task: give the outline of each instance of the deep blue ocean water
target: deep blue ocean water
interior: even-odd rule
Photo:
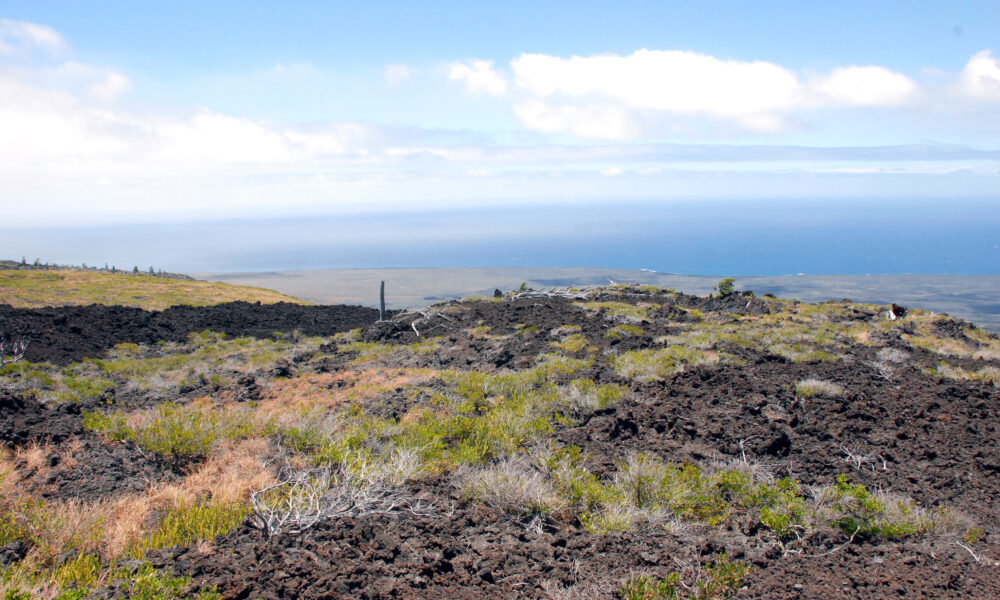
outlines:
[[[114,265],[124,269],[153,267],[176,272],[270,271],[321,268],[492,266],[588,266],[647,269],[668,273],[734,275],[927,273],[950,274],[1000,274],[1000,197],[990,200],[850,200],[653,202],[568,206],[545,206],[437,211],[403,211],[374,214],[99,227],[63,228],[0,231],[0,258],[35,260],[64,264]]]

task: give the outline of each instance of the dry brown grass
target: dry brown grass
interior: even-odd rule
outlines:
[[[260,414],[267,418],[276,418],[288,412],[302,411],[317,408],[332,408],[348,402],[369,399],[386,392],[410,388],[427,383],[437,375],[436,371],[425,369],[393,369],[374,368],[357,371],[307,375],[286,380],[272,381],[259,405]]]
[[[207,497],[225,503],[244,501],[248,499],[250,490],[263,488],[274,483],[274,476],[268,462],[274,452],[274,448],[270,440],[263,438],[253,438],[234,442],[229,442],[218,447],[203,465],[182,480],[179,485],[182,498]]]
[[[305,301],[267,289],[200,281],[188,281],[122,273],[116,274],[78,270],[16,271],[0,271],[0,302],[19,308],[98,304],[133,306],[153,310],[160,310],[179,304],[202,306],[234,301],[271,303],[284,302],[307,304]]]
[[[274,477],[268,461],[275,451],[271,443],[262,437],[220,444],[198,468],[177,482],[151,487],[147,492],[89,501],[72,499],[35,504],[29,503],[29,493],[19,482],[26,470],[52,453],[52,446],[34,445],[14,453],[8,451],[0,460],[0,506],[5,512],[13,510],[21,523],[29,529],[37,542],[23,562],[26,567],[43,567],[53,564],[57,556],[70,547],[84,553],[98,553],[106,560],[121,556],[146,536],[155,525],[157,514],[205,500],[224,504],[247,501],[251,490],[274,484]]]
[[[0,499],[19,498],[35,487],[43,486],[48,476],[55,467],[50,460],[54,454],[57,458],[56,463],[59,469],[71,469],[78,463],[74,455],[81,447],[80,441],[74,437],[60,447],[46,442],[42,443],[36,442],[17,448],[12,451],[4,449],[0,454]]]

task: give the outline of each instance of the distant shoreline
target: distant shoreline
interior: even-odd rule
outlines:
[[[437,268],[325,269],[265,272],[221,273],[189,273],[199,279],[267,288],[316,303],[377,305],[379,281],[386,281],[387,303],[392,308],[417,308],[452,299],[475,295],[491,295],[494,290],[509,291],[524,283],[533,288],[582,287],[607,284],[611,282],[655,285],[697,295],[709,294],[720,276],[666,274],[643,270],[584,267],[444,267]],[[894,303],[939,312],[970,321],[991,332],[1000,334],[1000,275],[942,275],[896,274],[892,275],[796,275],[735,277],[737,289],[813,302],[849,298],[855,301],[882,304]]]

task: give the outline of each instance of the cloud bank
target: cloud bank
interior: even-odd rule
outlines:
[[[437,71],[441,99],[464,99],[470,112],[488,103],[492,110],[508,110],[519,129],[503,144],[476,130],[458,131],[347,120],[312,123],[272,121],[190,106],[168,112],[129,105],[136,83],[123,71],[78,59],[59,32],[39,24],[0,19],[0,206],[6,226],[301,213],[499,203],[630,197],[698,197],[726,192],[732,173],[747,174],[760,184],[752,193],[765,194],[821,186],[823,193],[857,193],[865,187],[857,177],[933,176],[963,178],[956,190],[1000,189],[1000,156],[995,149],[977,150],[964,145],[917,144],[876,147],[840,147],[719,144],[708,125],[704,143],[670,144],[662,123],[680,120],[694,127],[716,123],[781,139],[781,132],[803,114],[863,110],[928,110],[936,93],[959,108],[967,102],[988,109],[1000,101],[1000,65],[989,51],[978,52],[940,91],[880,65],[844,65],[823,73],[800,73],[772,62],[727,60],[686,51],[642,50],[626,56],[563,57],[524,53],[503,66],[488,60],[458,60]],[[372,76],[382,91],[418,88],[415,66],[395,62]],[[278,66],[274,70],[310,75],[315,67]],[[902,191],[937,189],[921,181]]]
[[[756,131],[778,131],[787,127],[787,117],[797,111],[834,107],[891,107],[904,105],[914,100],[917,84],[907,76],[879,66],[840,66],[830,73],[806,79],[779,65],[763,61],[732,61],[686,51],[657,51],[644,49],[627,56],[609,55],[564,58],[540,54],[523,54],[510,63],[518,89],[530,97],[514,106],[515,115],[528,127],[548,132],[563,131],[584,137],[611,139],[628,139],[635,136],[644,117],[698,117],[728,121],[744,129]],[[596,127],[591,123],[595,118],[604,124]]]

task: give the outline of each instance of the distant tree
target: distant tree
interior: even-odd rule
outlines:
[[[26,265],[26,257],[24,256],[22,256],[21,264],[24,265]]]
[[[728,297],[734,293],[734,278],[728,277],[719,281],[713,288],[718,291],[719,298],[723,298]]]
[[[148,269],[148,273],[150,274],[154,274],[154,270],[152,266],[151,265]]]
[[[138,274],[139,272],[139,270],[137,266],[134,266],[133,268],[133,272],[134,274]]]
[[[39,258],[36,258],[33,264],[35,266],[40,266],[41,264],[41,262]]]

